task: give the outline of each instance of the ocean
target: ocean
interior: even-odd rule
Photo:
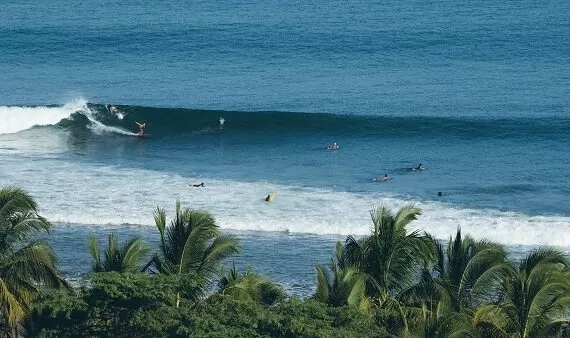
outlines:
[[[102,239],[111,229],[119,232],[121,241],[138,234],[150,245],[159,239],[151,215],[157,204],[172,213],[177,198],[186,207],[211,211],[222,229],[239,237],[243,251],[234,261],[277,280],[294,294],[307,295],[315,285],[314,265],[329,263],[336,240],[370,233],[370,209],[384,205],[394,209],[413,202],[424,212],[412,225],[446,241],[460,226],[463,233],[504,243],[515,256],[538,245],[553,245],[567,251],[570,244],[570,116],[570,3],[562,1],[396,1],[310,1],[140,2],[126,3],[114,1],[80,2],[57,0],[44,3],[6,0],[0,6],[0,185],[17,185],[29,191],[39,203],[42,214],[55,224],[51,240],[67,277],[79,276],[89,269],[87,237],[94,233]],[[145,122],[148,138],[138,138],[136,122]],[[105,109],[110,103],[122,112],[120,119]],[[263,201],[269,193],[276,193],[273,203]],[[372,180],[386,174],[391,178],[385,182]],[[325,149],[334,142],[340,147],[335,151]],[[421,163],[425,170],[411,170]]]

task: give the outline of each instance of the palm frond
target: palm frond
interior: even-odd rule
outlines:
[[[199,267],[197,272],[203,274],[209,275],[213,273],[222,262],[229,257],[239,252],[239,241],[232,235],[220,235],[214,239],[210,246],[208,246],[204,253]]]
[[[140,265],[143,259],[149,252],[149,248],[145,245],[144,245],[139,237],[134,237],[122,246],[120,250],[120,256],[122,260],[121,271],[126,272],[133,272],[140,271]]]
[[[317,279],[317,288],[315,296],[315,299],[319,301],[324,303],[328,303],[330,298],[330,289],[331,287],[329,283],[329,279],[327,274],[324,268],[320,266],[315,267]]]
[[[93,259],[92,264],[92,269],[90,269],[94,272],[101,272],[103,268],[102,267],[100,254],[99,245],[97,238],[94,236],[90,236],[88,240],[88,248],[91,255]]]

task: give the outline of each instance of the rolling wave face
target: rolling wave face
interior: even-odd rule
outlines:
[[[415,116],[410,117],[343,115],[312,113],[278,112],[244,112],[171,108],[159,108],[132,106],[118,106],[125,115],[122,120],[108,113],[104,105],[87,103],[85,99],[77,99],[62,106],[19,107],[11,106],[0,107],[0,134],[15,133],[37,126],[56,125],[97,134],[111,133],[127,135],[135,135],[137,131],[136,122],[146,122],[147,132],[157,136],[209,132],[223,129],[227,133],[319,133],[355,136],[371,136],[384,139],[393,138],[410,138],[433,139],[447,138],[464,139],[555,139],[566,139],[570,131],[570,119],[562,118],[537,119],[531,118],[492,119],[469,117],[437,117]],[[223,126],[218,123],[221,116],[226,120]]]
[[[290,132],[325,133],[341,135],[370,136],[382,138],[433,138],[484,139],[488,138],[501,139],[533,138],[550,139],[566,138],[570,130],[570,118],[551,118],[547,119],[527,118],[494,119],[470,117],[438,117],[416,116],[409,117],[383,116],[341,115],[315,113],[273,112],[246,112],[184,109],[178,108],[155,108],[132,106],[118,106],[126,115],[123,120],[115,119],[109,123],[127,130],[136,130],[135,121],[146,121],[148,132],[154,135],[165,135],[206,132],[223,128],[225,132],[268,133],[286,133]],[[91,109],[97,111],[104,111],[104,105],[90,105]],[[221,116],[225,119],[224,125],[220,126],[218,121]]]

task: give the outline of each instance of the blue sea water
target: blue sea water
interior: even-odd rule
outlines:
[[[489,238],[509,245],[513,250],[536,245],[569,246],[570,140],[570,3],[562,1],[396,1],[312,1],[138,2],[126,3],[115,1],[79,2],[57,0],[45,3],[5,0],[0,5],[0,185],[15,184],[29,190],[38,201],[44,215],[57,224],[53,240],[67,274],[82,273],[89,267],[85,237],[118,229],[124,237],[136,233],[151,242],[155,235],[151,211],[159,204],[171,212],[178,197],[185,206],[213,211],[221,227],[239,236],[245,249],[237,259],[241,265],[251,264],[299,291],[312,285],[313,265],[328,262],[335,241],[349,234],[366,235],[370,228],[369,209],[385,204],[395,209],[407,203],[416,203],[424,212],[414,225],[445,240],[459,227],[476,238]],[[150,138],[136,138],[136,121],[145,121]],[[106,111],[105,104],[114,104],[125,114],[122,120]],[[371,180],[386,173],[392,178],[385,183]],[[262,198],[275,191],[275,201],[266,204]],[[324,149],[334,141],[341,146],[336,152]],[[428,169],[413,171],[420,162]],[[203,189],[190,186],[204,181]]]

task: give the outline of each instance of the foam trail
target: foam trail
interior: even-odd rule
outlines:
[[[87,117],[91,124],[86,126],[94,132],[98,134],[107,133],[115,133],[119,134],[132,136],[136,136],[138,134],[123,129],[118,127],[108,126],[99,121],[95,117],[95,113],[90,110],[86,103],[77,111]]]
[[[0,106],[0,134],[6,134],[15,133],[37,126],[55,125],[63,119],[69,118],[72,114],[86,107],[87,102],[83,99],[77,99],[68,103],[61,107],[48,107],[42,106],[32,107],[10,106]]]
[[[108,133],[115,133],[119,134],[132,136],[136,136],[137,134],[133,132],[127,131],[121,128],[112,126],[108,126],[95,119],[92,114],[90,110],[87,110],[84,114],[89,120],[92,123],[87,127],[97,134]]]

